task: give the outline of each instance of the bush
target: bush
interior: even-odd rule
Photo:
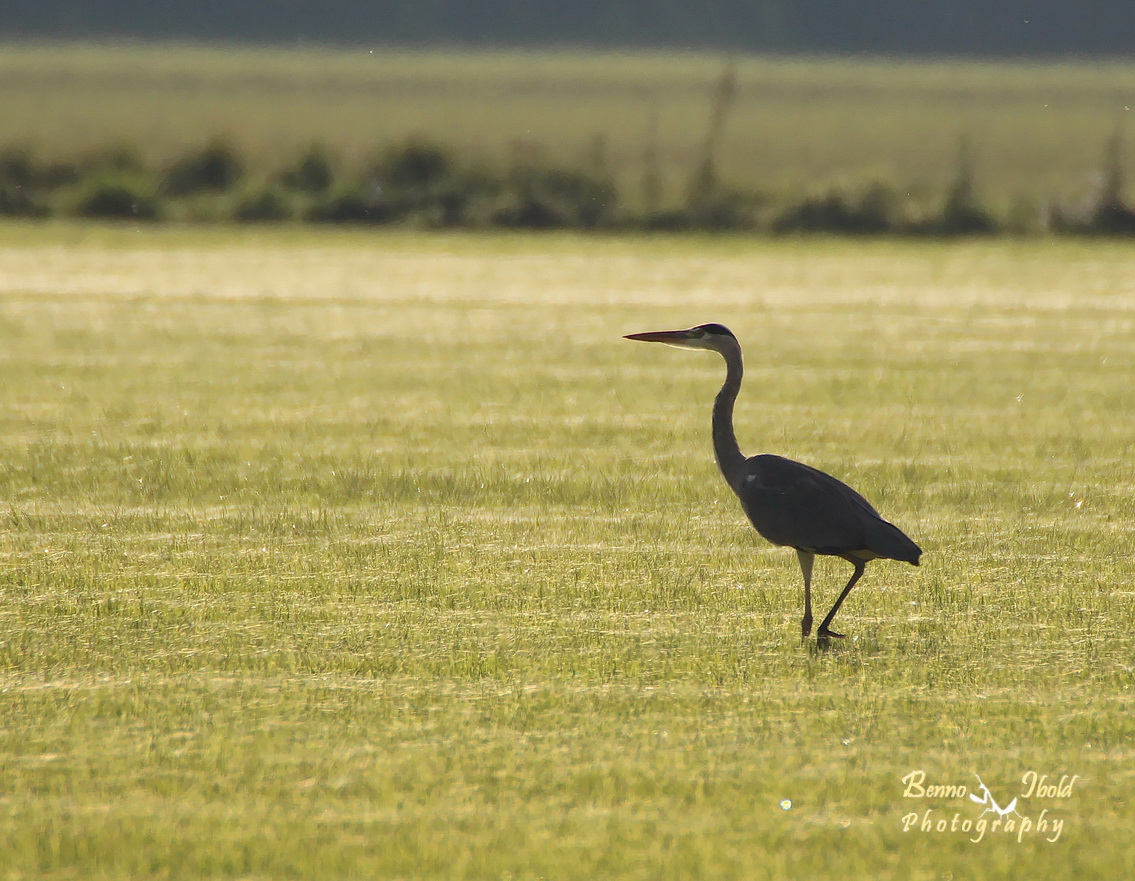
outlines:
[[[467,211],[474,197],[473,178],[465,173],[451,155],[439,146],[420,142],[411,142],[403,146],[389,150],[371,170],[369,179],[373,182],[376,201],[382,205],[391,219],[412,219],[423,225],[446,227],[462,225],[467,221]]]
[[[44,217],[50,213],[49,207],[32,188],[0,181],[0,215],[15,217]]]
[[[952,191],[946,201],[937,223],[932,231],[948,235],[968,235],[993,233],[998,226],[993,218],[978,204]]]
[[[225,191],[231,189],[243,176],[243,165],[233,149],[219,140],[214,142],[176,162],[166,171],[162,191],[173,196],[183,196],[196,193]]]
[[[0,213],[37,215],[48,212],[46,195],[59,188],[76,182],[84,175],[77,164],[54,162],[46,163],[39,161],[28,147],[10,146],[0,150],[0,189],[6,193],[0,200],[8,208],[0,208]]]
[[[294,214],[291,204],[276,185],[268,185],[248,192],[237,201],[232,213],[232,219],[242,222],[258,222],[281,221],[291,219]]]
[[[783,211],[772,223],[772,231],[779,233],[794,233],[825,232],[851,234],[878,234],[898,231],[899,224],[896,206],[897,200],[892,190],[880,183],[869,185],[858,199],[834,190],[805,199]]]
[[[856,211],[857,233],[884,233],[899,230],[902,225],[900,203],[900,198],[894,189],[880,182],[875,182],[868,185],[860,197]]]
[[[112,144],[92,151],[81,158],[78,164],[78,172],[83,176],[114,172],[126,174],[142,175],[146,173],[145,164],[136,150],[124,144]]]
[[[1130,236],[1135,234],[1135,211],[1120,202],[1116,204],[1101,204],[1093,213],[1086,230],[1093,233]]]
[[[48,214],[48,207],[42,200],[41,171],[30,150],[24,147],[11,146],[0,151],[0,215],[33,217]]]
[[[392,214],[375,192],[367,192],[367,186],[351,189],[340,189],[315,202],[304,215],[306,219],[316,222],[339,223],[377,224],[389,222]]]
[[[22,188],[29,188],[39,183],[39,168],[29,149],[21,146],[9,146],[0,151],[0,185],[6,185]]]
[[[151,182],[138,176],[113,172],[100,176],[93,177],[82,183],[74,202],[73,213],[80,217],[106,219],[155,220],[161,216],[160,205]]]
[[[331,160],[321,146],[313,145],[298,159],[294,165],[281,171],[276,177],[283,187],[295,191],[314,194],[327,192],[333,184],[334,176]]]
[[[1116,235],[1135,235],[1135,212],[1124,201],[1125,178],[1122,159],[1122,130],[1117,128],[1106,145],[1100,184],[1094,197],[1082,232]]]
[[[974,168],[968,139],[964,137],[959,140],[956,172],[937,223],[931,231],[947,235],[987,234],[996,230],[997,224],[979,202],[976,192]]]
[[[779,233],[814,232],[846,231],[853,226],[853,212],[843,195],[836,192],[830,192],[819,196],[807,197],[797,204],[789,207],[775,219],[772,225],[773,231]]]
[[[695,198],[688,202],[681,216],[684,228],[712,231],[753,229],[757,224],[757,212],[762,200],[757,195],[715,184],[712,189],[699,193]]]
[[[538,229],[567,228],[592,229],[611,224],[616,216],[617,193],[612,181],[599,173],[551,167],[530,151],[521,147],[514,158],[512,168],[500,191],[497,205],[490,215],[490,222],[505,227]]]

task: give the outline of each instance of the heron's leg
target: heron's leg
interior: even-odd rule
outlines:
[[[810,586],[814,559],[814,554],[808,551],[797,549],[798,558],[804,581],[805,592],[804,613],[801,623],[802,640],[810,635],[813,621],[811,602],[811,590]]]
[[[865,562],[854,558],[844,557],[856,567],[850,579],[833,606],[821,624],[818,631],[818,638],[826,638],[830,637],[843,638],[842,634],[831,631],[829,627],[840,607],[854,586],[864,573],[865,569]]]

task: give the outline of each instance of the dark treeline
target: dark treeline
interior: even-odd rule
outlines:
[[[1118,131],[1107,146],[1103,184],[1090,202],[1068,207],[1046,200],[1022,203],[1003,217],[986,210],[976,189],[967,140],[962,139],[952,184],[936,199],[916,205],[903,195],[906,188],[878,181],[772,200],[758,191],[733,188],[720,182],[710,152],[701,159],[680,204],[662,205],[652,193],[652,169],[645,167],[638,200],[620,190],[606,168],[601,140],[587,162],[573,168],[548,164],[539,148],[517,148],[506,167],[493,167],[468,161],[455,151],[417,141],[390,146],[364,167],[348,168],[317,144],[278,169],[257,167],[224,141],[216,140],[159,168],[145,164],[137,152],[120,144],[67,159],[41,157],[25,146],[0,147],[0,216],[32,218],[71,217],[109,220],[199,222],[303,222],[377,226],[408,225],[418,228],[743,231],[768,234],[827,234],[933,236],[1055,233],[1135,236],[1135,212],[1124,202]]]
[[[1135,55],[1135,4],[1128,0],[865,0],[839,3],[828,0],[705,0],[696,4],[671,0],[369,0],[242,0],[234,3],[215,0],[5,0],[0,5],[0,38],[188,40],[197,41],[403,45],[643,47],[739,50],[749,52],[794,52],[956,55],[1002,57],[1103,56],[1121,57]]]

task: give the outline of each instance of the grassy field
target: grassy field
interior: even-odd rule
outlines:
[[[701,153],[709,116],[710,95],[726,64],[722,56],[687,54],[405,52],[379,48],[354,50],[244,50],[169,46],[6,46],[0,47],[0,138],[63,154],[124,141],[158,162],[219,134],[265,163],[290,161],[314,140],[351,162],[360,162],[379,148],[415,136],[431,138],[497,163],[506,160],[518,140],[542,146],[554,162],[581,161],[596,137],[604,138],[608,163],[622,189],[633,198],[641,179],[652,126],[664,185],[674,199],[682,192]],[[959,136],[971,137],[981,189],[999,211],[1019,197],[1075,199],[1091,192],[1109,134],[1127,122],[1135,97],[1131,64],[998,64],[740,57],[736,61],[737,97],[720,145],[720,165],[725,178],[778,195],[818,186],[881,180],[936,199],[954,172]]]
[[[692,238],[575,238],[3,226],[0,242],[0,878],[807,878],[1119,878],[1135,857],[1134,806],[1135,510],[1135,293],[1130,246],[1051,242],[937,245]],[[799,642],[801,590],[794,553],[765,545],[749,528],[711,460],[708,407],[723,375],[718,357],[622,341],[623,332],[725,321],[748,348],[748,374],[736,414],[743,449],[793,455],[850,481],[924,546],[923,567],[876,562],[839,616],[848,639],[825,652]],[[902,777],[922,769],[928,784],[987,786],[1001,807],[1014,797],[1030,831],[904,831],[905,816],[978,821],[982,808],[964,797],[905,798]],[[850,567],[821,559],[816,584],[825,610]],[[1027,796],[1027,773],[1074,780],[1067,795]]]

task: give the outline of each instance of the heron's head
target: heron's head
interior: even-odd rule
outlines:
[[[626,339],[661,343],[675,347],[691,349],[706,349],[723,353],[729,349],[736,349],[739,345],[735,337],[729,329],[720,324],[712,323],[697,326],[684,330],[638,333],[626,335]]]

